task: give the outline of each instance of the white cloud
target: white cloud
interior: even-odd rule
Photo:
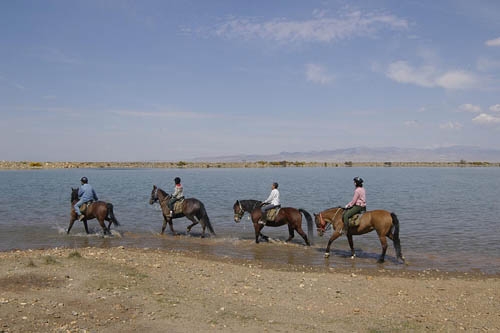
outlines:
[[[490,111],[495,112],[500,112],[500,104],[496,104],[489,107],[489,109]]]
[[[484,43],[488,46],[500,46],[500,37],[499,38],[488,40]]]
[[[459,110],[462,111],[468,112],[477,113],[481,112],[481,107],[477,105],[469,104],[463,104],[459,106]]]
[[[475,123],[485,125],[496,124],[500,124],[500,117],[496,117],[488,114],[482,113],[476,117],[472,120]]]
[[[345,15],[333,18],[326,17],[323,11],[320,16],[316,11],[315,18],[308,20],[298,21],[283,19],[275,19],[263,22],[259,22],[255,20],[238,18],[227,21],[216,27],[215,32],[216,35],[227,38],[239,38],[252,39],[256,38],[284,42],[332,42],[349,38],[363,36],[373,36],[385,28],[399,30],[408,28],[408,22],[395,16],[373,13],[363,13],[359,11],[353,11]]]
[[[333,76],[327,74],[327,73],[324,67],[320,65],[314,64],[307,64],[306,67],[306,75],[307,81],[310,81],[316,83],[323,84],[327,84],[333,81]]]
[[[454,90],[478,88],[480,81],[475,74],[464,71],[450,71],[442,73],[437,70],[433,65],[426,65],[419,67],[413,67],[405,61],[397,61],[389,65],[385,75],[396,82],[413,84],[424,87],[440,87],[445,89]]]
[[[474,88],[479,86],[479,81],[474,74],[464,71],[450,71],[436,78],[437,85],[446,89],[467,89]]]
[[[420,125],[418,121],[414,120],[408,120],[410,121],[405,121],[404,124],[406,127],[414,128],[416,128],[420,127]]]
[[[416,69],[411,67],[406,61],[398,61],[389,65],[386,75],[393,80],[397,82],[404,83],[410,83],[425,87],[432,87],[436,85],[433,78],[435,71],[433,67],[429,66],[425,66]]]
[[[449,130],[460,130],[464,127],[463,126],[461,123],[457,122],[452,122],[450,121],[445,123],[438,126],[442,129]]]

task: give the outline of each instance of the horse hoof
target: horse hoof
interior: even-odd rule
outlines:
[[[330,254],[329,253],[325,253],[324,256],[324,258],[329,258]]]
[[[349,258],[354,259],[356,258],[356,255],[353,255]]]

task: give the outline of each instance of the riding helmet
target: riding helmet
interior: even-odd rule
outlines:
[[[363,182],[363,179],[359,177],[355,177],[353,180],[357,186],[362,186]]]
[[[181,183],[181,179],[178,177],[177,176],[174,180],[175,184],[180,184]]]
[[[82,183],[88,183],[88,181],[87,177],[82,177],[81,180]]]

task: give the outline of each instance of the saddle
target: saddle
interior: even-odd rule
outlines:
[[[93,201],[89,201],[84,203],[80,206],[80,211],[82,215],[85,215],[86,214],[86,210],[90,208],[89,207],[95,202]]]
[[[350,217],[348,222],[349,226],[359,226],[361,217],[362,217],[365,212],[361,212],[361,213],[356,214],[351,217]]]
[[[182,214],[183,212],[183,208],[182,206],[185,199],[183,198],[175,202],[173,206],[173,214]]]
[[[278,214],[281,207],[276,207],[271,209],[266,212],[267,213],[265,217],[266,221],[273,222]]]

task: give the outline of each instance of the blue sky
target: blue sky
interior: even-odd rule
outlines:
[[[387,1],[383,0],[349,1],[274,1],[184,0],[138,1],[90,0],[30,1],[0,1],[0,160],[75,161],[133,161],[156,160],[176,161],[199,157],[327,150],[360,146],[424,148],[458,145],[497,148],[500,139],[500,1],[484,1]]]

